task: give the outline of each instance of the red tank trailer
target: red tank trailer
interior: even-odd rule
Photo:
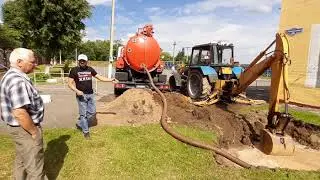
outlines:
[[[148,70],[151,74],[153,78],[155,85],[160,89],[165,90],[169,90],[169,85],[166,84],[167,80],[167,75],[162,74],[164,67],[164,63],[160,59],[161,49],[158,43],[153,36],[153,25],[145,25],[143,28],[139,28],[137,33],[132,37],[128,41],[125,46],[119,48],[118,57],[117,56],[115,78],[120,82],[114,85],[114,90],[115,94],[120,94],[127,89],[134,88],[151,88],[147,75],[143,67],[146,66]]]

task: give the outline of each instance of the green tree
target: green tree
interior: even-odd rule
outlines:
[[[175,58],[175,61],[179,62],[178,61],[182,62],[186,62],[187,57],[185,56],[183,51],[182,51],[178,52],[178,53]]]
[[[109,41],[105,41],[97,40],[96,43],[95,48],[96,60],[102,61],[106,61],[110,58],[107,57],[109,57],[109,53],[110,45]]]
[[[22,37],[23,46],[37,49],[39,53],[47,58],[48,60],[61,50],[66,51],[72,51],[81,41],[82,36],[81,31],[85,29],[85,24],[81,21],[91,15],[91,8],[86,0],[15,0],[13,1],[7,1],[3,6],[3,11],[4,23],[10,27],[20,31]]]
[[[97,40],[95,41],[88,41],[81,43],[79,50],[79,53],[82,53],[87,55],[90,60],[97,61],[108,61],[109,59],[110,42],[106,40]],[[116,57],[118,48],[121,44],[120,45],[120,41],[115,41],[114,45],[113,46],[113,56]]]
[[[8,48],[12,48],[19,47],[21,43],[20,43],[19,39],[20,41],[21,36],[19,32],[15,30],[4,25],[1,25],[0,23],[0,48],[4,49]]]
[[[163,61],[172,61],[172,55],[171,57],[170,53],[166,52],[161,52],[161,55],[160,56]]]
[[[96,60],[95,49],[95,41],[89,41],[81,43],[81,44],[79,48],[79,53],[82,53],[87,55],[90,60]]]
[[[31,36],[31,32],[28,30],[31,29],[29,22],[25,20],[26,8],[24,8],[25,5],[23,0],[15,0],[13,1],[6,1],[2,6],[3,17],[4,23],[7,26],[19,32],[20,36],[20,41],[22,42],[22,46],[24,47],[28,47],[31,42],[32,37]]]

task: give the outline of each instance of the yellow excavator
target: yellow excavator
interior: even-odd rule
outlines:
[[[246,90],[250,84],[260,77],[266,70],[271,68],[271,83],[269,101],[268,123],[261,133],[261,149],[264,153],[274,155],[292,155],[295,150],[294,141],[284,133],[285,129],[290,121],[291,117],[288,111],[289,96],[288,81],[288,65],[290,64],[289,51],[289,45],[285,34],[277,33],[274,41],[251,62],[245,69],[234,62],[233,52],[234,46],[231,44],[221,42],[198,45],[193,47],[191,57],[189,64],[179,71],[174,73],[169,79],[170,86],[172,90],[178,90],[186,93],[191,98],[193,103],[200,106],[210,105],[219,101],[237,101],[240,94]],[[279,111],[279,101],[281,95],[285,105],[284,113]],[[274,51],[268,52],[272,46],[275,46]]]

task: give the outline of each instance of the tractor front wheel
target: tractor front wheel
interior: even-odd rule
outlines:
[[[206,97],[209,96],[209,95],[211,91],[211,87],[207,78],[208,77],[204,77],[200,72],[196,70],[192,70],[189,74],[187,81],[187,90],[189,97],[191,97],[193,99],[201,99]]]

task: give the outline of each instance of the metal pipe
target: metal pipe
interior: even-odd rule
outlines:
[[[110,41],[109,56],[108,73],[108,78],[111,78],[112,72],[113,55],[113,44],[114,28],[114,14],[115,4],[115,0],[112,0],[112,12],[111,19],[110,36]]]
[[[172,52],[173,56],[172,54],[173,58],[172,56],[173,60],[173,67],[175,64],[175,56],[174,58],[175,54],[175,50],[176,42],[174,40],[173,47],[173,54]]]

